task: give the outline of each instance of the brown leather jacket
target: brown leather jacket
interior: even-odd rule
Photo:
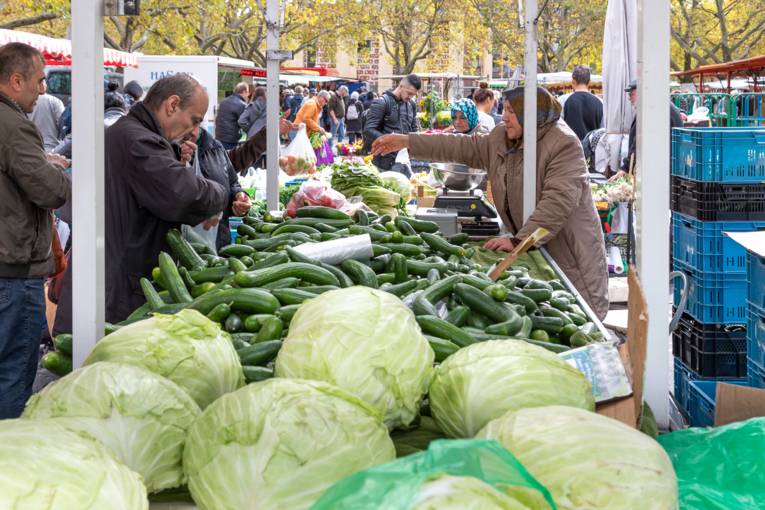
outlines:
[[[608,278],[606,254],[600,222],[591,197],[586,165],[579,139],[562,120],[538,131],[537,154],[537,206],[527,222],[523,224],[523,148],[513,151],[508,149],[504,124],[500,124],[488,135],[409,135],[411,158],[466,164],[471,167],[487,169],[496,207],[505,225],[522,240],[540,226],[551,232],[544,242],[550,254],[601,319],[608,313]]]

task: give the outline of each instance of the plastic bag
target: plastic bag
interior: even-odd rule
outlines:
[[[316,164],[317,158],[307,134],[305,124],[300,124],[296,136],[279,156],[279,165],[282,170],[290,176],[309,174],[313,174],[316,169]]]
[[[300,188],[292,197],[286,206],[286,214],[290,217],[295,217],[297,209],[304,206],[322,206],[334,208],[342,211],[351,216],[352,216],[360,209],[369,209],[362,203],[352,203],[348,201],[344,195],[330,187],[327,183],[317,180],[308,180],[303,183]]]
[[[765,418],[755,418],[714,428],[691,428],[659,436],[658,441],[666,451],[672,461],[678,480],[680,507],[684,510],[748,510],[765,508]]]
[[[512,454],[495,441],[471,439],[467,440],[438,440],[430,443],[428,450],[403,457],[389,463],[359,472],[344,479],[330,487],[310,510],[408,510],[417,499],[421,486],[439,475],[469,476],[485,482],[499,490],[513,496],[526,503],[529,508],[557,510],[549,491],[533,478]]]
[[[188,242],[202,243],[206,245],[211,249],[213,253],[217,254],[217,237],[220,219],[222,218],[222,211],[217,216],[217,222],[212,218],[204,221],[194,226],[182,225],[181,230],[182,235]],[[203,175],[199,165],[198,151],[194,157],[194,167],[195,175],[199,177]]]

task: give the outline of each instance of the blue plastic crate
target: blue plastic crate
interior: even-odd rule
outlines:
[[[747,273],[747,251],[738,243],[722,233],[725,232],[747,232],[761,230],[765,230],[765,221],[756,222],[740,221],[702,221],[680,213],[672,212],[672,253],[673,259],[701,272],[713,271],[731,273]]]
[[[761,366],[765,366],[765,312],[754,306],[750,303],[748,311],[747,336],[747,355],[748,359]]]
[[[721,381],[725,382],[746,384],[748,378],[744,377],[740,378],[724,377],[713,378],[711,377],[701,377],[686,365],[679,358],[674,358],[674,398],[687,418],[689,417],[690,409],[690,385],[692,381]],[[749,371],[747,375],[752,375]]]
[[[672,175],[699,181],[712,182],[751,183],[765,181],[765,130],[748,128],[674,128],[672,132]]]
[[[747,324],[747,281],[746,274],[717,272],[701,272],[676,260],[673,265],[674,270],[684,272],[687,279],[687,312],[697,320],[703,323],[728,324]],[[676,279],[674,283],[674,305],[679,306],[682,291],[680,280]]]
[[[703,381],[699,380],[690,382],[689,387],[689,418],[690,426],[695,427],[710,427],[714,425],[716,398],[716,392],[718,381]],[[746,386],[748,385],[746,381],[737,382],[733,381],[725,381],[726,383]]]
[[[753,252],[747,252],[748,264],[747,268],[748,286],[748,301],[761,309],[765,310],[765,257],[761,257]]]
[[[751,360],[749,360],[748,365],[748,386],[756,388],[765,388],[765,368],[755,363]]]
[[[240,217],[230,217],[229,222],[231,241],[232,244],[236,243],[236,240],[238,236],[237,227],[243,223],[243,219]]]

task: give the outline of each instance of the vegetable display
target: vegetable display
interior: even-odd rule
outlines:
[[[422,486],[416,499],[409,508],[413,510],[531,510],[544,507],[535,506],[528,506],[512,496],[501,492],[485,482],[472,477],[442,475],[426,483]]]
[[[392,186],[396,190],[388,189],[380,174],[375,168],[362,164],[356,164],[344,162],[332,165],[333,172],[331,180],[332,188],[349,198],[357,196],[370,208],[378,214],[389,214],[394,216],[402,210],[402,197],[399,190],[400,185]]]
[[[0,419],[0,508],[11,509],[100,510],[148,510],[147,493],[140,476],[118,461],[107,448],[85,435],[74,432],[51,420]]]
[[[192,495],[201,508],[238,510],[246,508],[306,510],[333,483],[357,471],[392,460],[395,456],[394,447],[379,413],[356,397],[334,386],[316,381],[278,378],[248,386],[222,397],[207,408],[191,427],[184,456],[184,466]]]
[[[275,372],[276,376],[326,381],[355,394],[383,414],[385,423],[391,428],[409,425],[418,415],[421,402],[430,382],[434,357],[433,351],[418,327],[413,313],[397,298],[386,292],[365,287],[356,286],[325,293],[305,303],[292,318],[288,334],[276,359]]]
[[[170,380],[138,367],[99,362],[79,369],[48,386],[29,400],[22,417],[37,420],[52,418],[68,428],[86,433],[106,446],[127,466],[141,475],[148,491],[153,492],[183,485],[182,454],[188,428],[201,411],[188,394]]]
[[[563,510],[588,509],[629,510],[648,508],[659,510],[675,510],[678,504],[677,482],[671,461],[660,445],[648,436],[616,420],[577,408],[560,406],[549,406],[523,409],[493,420],[476,437],[496,439],[521,461],[533,476],[550,490],[558,507]]]
[[[448,436],[459,438],[471,438],[490,421],[512,411],[530,407],[557,405],[567,405],[594,411],[595,405],[591,385],[581,372],[554,354],[542,348],[517,340],[493,340],[471,345],[456,352],[437,367],[429,395],[432,414],[440,428]]]

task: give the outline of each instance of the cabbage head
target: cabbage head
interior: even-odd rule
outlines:
[[[520,410],[491,421],[477,436],[483,438],[496,439],[514,455],[538,481],[547,487],[559,509],[622,510],[648,509],[655,510],[676,510],[678,503],[677,480],[670,460],[661,446],[650,437],[616,420],[577,408],[562,406],[548,406]]]
[[[590,383],[581,372],[551,352],[520,340],[493,340],[471,345],[456,352],[437,367],[429,395],[431,411],[438,425],[448,436],[458,438],[471,438],[492,419],[499,417],[510,411],[524,408],[560,404],[594,411],[595,405]]]
[[[223,332],[218,325],[197,311],[186,309],[174,315],[157,314],[151,318],[125,326],[99,341],[86,359],[85,364],[105,361],[140,366],[169,379],[188,392],[202,409],[224,394],[244,386],[244,377],[240,361],[227,333]]]
[[[277,376],[325,381],[353,393],[383,413],[385,423],[390,428],[411,424],[418,414],[421,402],[431,380],[434,353],[422,333],[413,314],[397,297],[382,291],[366,287],[357,286],[325,293],[303,304],[292,319],[287,337],[276,359],[275,372]]]
[[[193,421],[201,412],[198,406],[186,392],[170,380],[138,367],[107,362],[98,362],[77,370],[49,385],[41,392],[31,397],[22,416],[31,419],[54,419],[68,428],[86,433],[104,444],[127,466],[141,475],[149,492],[178,487],[184,483],[182,457],[187,431]]]
[[[220,398],[205,410],[192,426],[186,444],[183,462],[192,496],[200,508],[223,510],[239,510],[247,508],[262,510],[307,509],[329,486],[348,475],[395,458],[395,449],[378,412],[350,393],[322,382],[293,379],[277,378],[252,384]]]
[[[544,503],[530,506],[510,495],[501,492],[485,482],[469,476],[451,476],[445,475],[429,481],[422,485],[416,499],[408,509],[413,510],[533,510],[545,508],[550,508]]]
[[[0,509],[63,510],[148,510],[147,493],[140,476],[118,461],[107,448],[91,438],[70,430],[51,420],[0,419]]]

